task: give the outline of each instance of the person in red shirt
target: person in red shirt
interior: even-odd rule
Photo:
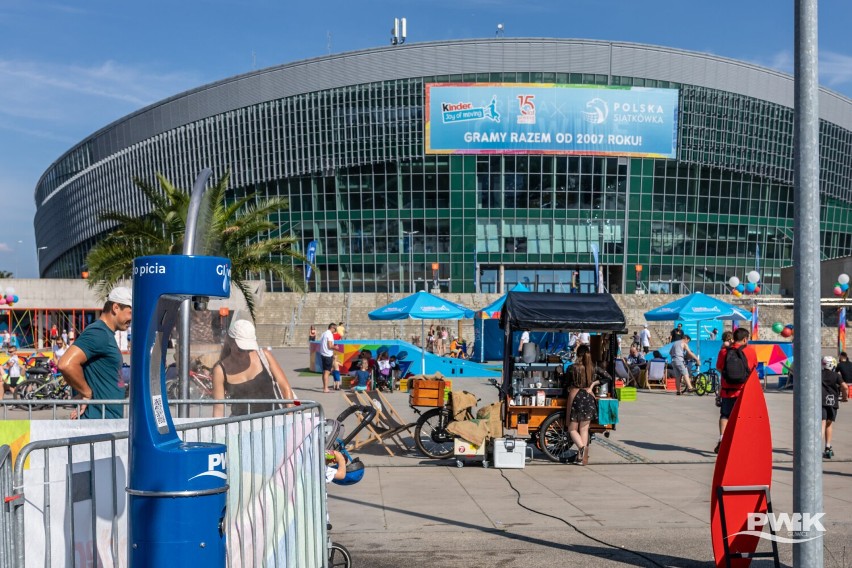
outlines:
[[[748,340],[751,332],[743,327],[733,332],[733,343],[727,347],[723,346],[719,353],[715,367],[720,371],[722,379],[721,384],[721,401],[719,425],[719,440],[714,449],[714,453],[718,453],[721,445],[721,441],[731,413],[747,381],[752,380],[758,380],[757,367],[757,357],[754,348],[748,346]],[[734,349],[740,349],[746,358],[748,375],[746,380],[741,382],[733,382],[728,380],[725,369],[728,352]]]

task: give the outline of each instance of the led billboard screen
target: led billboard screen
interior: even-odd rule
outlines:
[[[636,87],[613,87],[545,84],[433,83],[426,85],[426,103],[425,150],[427,154],[476,154],[499,153],[602,155],[675,158],[677,140],[678,90]]]

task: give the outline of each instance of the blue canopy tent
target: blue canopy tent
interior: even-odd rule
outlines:
[[[644,316],[647,321],[672,321],[681,320],[691,322],[697,322],[709,320],[734,320],[751,321],[751,313],[741,308],[702,293],[696,292],[664,305],[646,312]],[[700,357],[700,337],[699,335],[697,351]]]
[[[504,353],[504,333],[499,327],[500,313],[509,294],[505,294],[487,306],[477,311],[476,316],[479,321],[474,327],[474,337],[475,349],[471,356],[471,360],[479,362],[502,360]],[[555,348],[559,343],[564,343],[567,349],[569,335],[555,332],[531,332],[530,337],[530,342],[540,345],[552,344]],[[515,292],[530,292],[530,289],[521,283],[517,283],[510,291]],[[517,343],[513,346],[517,349]]]
[[[446,320],[469,319],[474,317],[474,311],[424,291],[420,291],[367,314],[371,320],[392,320],[415,319],[421,320],[421,348],[421,373],[425,374],[425,320]]]

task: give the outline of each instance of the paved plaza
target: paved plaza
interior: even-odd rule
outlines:
[[[329,486],[329,504],[334,539],[349,547],[358,566],[383,568],[409,565],[421,561],[443,567],[548,567],[567,561],[576,566],[712,566],[709,521],[710,487],[715,457],[712,450],[717,440],[718,410],[710,396],[676,396],[672,393],[640,391],[637,401],[621,403],[619,426],[609,439],[593,444],[588,467],[550,463],[540,453],[524,470],[483,469],[476,461],[458,469],[454,460],[436,461],[413,453],[390,456],[374,443],[356,453],[369,466],[363,482],[351,487]],[[846,485],[852,477],[852,404],[841,407],[835,432],[835,459],[824,462],[825,566],[852,566],[852,491]],[[792,512],[793,462],[792,391],[778,392],[771,381],[765,394],[772,423],[774,455],[772,498],[775,512]],[[340,393],[322,394],[320,377],[297,372],[307,366],[307,348],[275,351],[301,398],[320,401],[329,417],[335,417],[347,405]],[[497,391],[483,379],[454,380],[454,389],[468,390],[481,399],[480,406],[497,400]],[[389,400],[405,418],[416,420],[405,393],[392,393]],[[792,565],[791,545],[780,545],[782,564]],[[753,566],[770,566],[770,561],[754,561]]]

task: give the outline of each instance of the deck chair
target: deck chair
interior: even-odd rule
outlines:
[[[624,359],[618,357],[615,361],[614,369],[616,378],[622,380],[625,386],[630,386],[630,384],[635,382],[634,378],[630,371],[628,366]]]
[[[404,452],[409,452],[415,449],[413,443],[406,443],[404,435],[407,431],[409,438],[414,439],[413,429],[416,424],[404,422],[386,398],[377,391],[371,392],[358,392],[354,393],[360,404],[374,406],[377,412],[372,424],[373,429],[379,439],[379,442],[391,456],[395,455],[386,442],[389,441],[396,445],[398,449]]]
[[[664,361],[651,360],[646,367],[646,374],[645,385],[648,389],[659,388],[666,389],[667,373],[666,362]]]
[[[350,449],[355,450],[374,442],[385,448],[389,455],[394,456],[394,454],[384,443],[381,436],[376,429],[376,419],[374,418],[373,422],[366,425],[363,431],[350,442]],[[365,404],[370,404],[369,400],[366,402],[362,401],[356,392],[340,392],[349,406],[359,406]],[[360,421],[363,417],[360,412],[355,412]]]

